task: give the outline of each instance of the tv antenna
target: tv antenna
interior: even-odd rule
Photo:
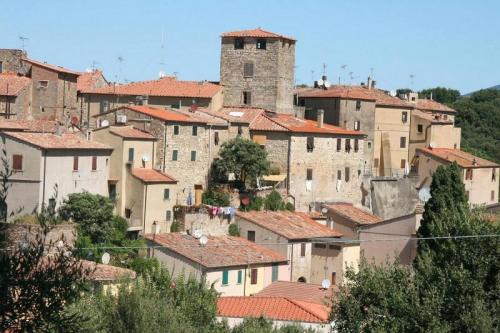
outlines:
[[[119,64],[119,68],[117,80],[119,83],[122,76],[122,63],[126,60],[123,57],[119,56],[118,55],[117,60]]]
[[[92,71],[95,71],[96,69],[96,65],[99,63],[95,60],[92,60],[92,64],[91,65]]]
[[[24,36],[20,36],[18,37],[21,41],[22,47],[22,51],[25,52],[25,42],[30,39]]]
[[[323,76],[326,76],[327,64],[325,63],[323,63]]]
[[[413,91],[414,87],[412,86],[414,86],[414,82],[415,74],[409,74],[410,80],[410,87]]]
[[[343,78],[344,79],[344,83],[345,85],[345,71],[347,67],[347,64],[343,64],[342,66],[341,64],[341,69],[343,74],[341,75],[343,76],[339,76],[339,86],[341,83],[341,78]]]
[[[315,71],[313,70],[311,70],[311,77],[313,84],[315,80],[314,73],[315,75]]]

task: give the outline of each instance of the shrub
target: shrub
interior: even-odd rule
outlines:
[[[228,193],[214,188],[210,188],[202,194],[202,201],[204,204],[218,206],[229,206],[230,204],[230,197]]]
[[[240,234],[238,226],[235,224],[230,224],[228,229],[229,235],[237,237],[241,235]]]
[[[273,190],[272,192],[267,195],[264,201],[265,209],[268,210],[274,211],[283,210],[285,209],[285,204],[281,196],[277,191]]]
[[[174,220],[171,225],[170,228],[170,232],[179,232],[180,230],[180,223],[176,220]]]

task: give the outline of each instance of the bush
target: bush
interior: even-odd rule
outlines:
[[[249,205],[247,206],[245,210],[248,211],[252,210],[257,211],[261,211],[264,204],[264,200],[263,198],[258,196],[254,196],[251,200]]]
[[[284,210],[285,208],[285,204],[281,196],[277,191],[273,190],[270,194],[267,195],[264,201],[265,209],[268,210],[275,211]]]
[[[288,201],[285,205],[285,210],[291,211],[291,212],[295,211],[295,208],[293,204],[289,202]]]
[[[230,197],[228,193],[214,188],[210,188],[202,194],[202,201],[204,204],[216,206],[229,206],[230,204]]]
[[[238,226],[235,224],[230,224],[228,230],[229,235],[237,237],[241,235],[240,234]]]
[[[174,220],[171,225],[170,228],[170,232],[179,232],[180,230],[180,223],[176,220]]]

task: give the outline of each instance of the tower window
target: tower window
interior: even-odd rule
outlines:
[[[244,63],[244,77],[253,77],[254,75],[254,64],[251,62],[247,62],[249,63]]]
[[[306,143],[307,152],[313,152],[314,148],[314,137],[307,137],[307,145]]]
[[[360,111],[361,109],[361,101],[357,100],[359,101],[356,101],[356,111]]]
[[[235,38],[234,43],[234,48],[237,49],[244,49],[244,38]]]
[[[405,123],[407,122],[408,117],[408,113],[406,112],[402,112],[402,122]]]
[[[421,134],[422,132],[423,134],[423,126],[422,124],[418,124],[417,127],[417,132]]]
[[[406,137],[400,137],[400,148],[406,148]]]
[[[312,181],[313,177],[313,169],[307,169],[306,174],[306,180],[311,181]]]
[[[266,40],[264,39],[258,39],[256,44],[256,48],[258,49],[265,50],[267,45],[266,44]]]
[[[251,92],[248,91],[244,91],[243,94],[243,104],[248,105],[252,104],[251,103]]]
[[[358,152],[359,150],[359,141],[358,139],[354,139],[354,152]]]

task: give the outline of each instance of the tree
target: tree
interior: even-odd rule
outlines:
[[[215,175],[219,178],[230,173],[234,173],[236,180],[241,182],[244,186],[248,183],[254,183],[256,179],[268,173],[270,167],[270,163],[267,159],[267,153],[256,143],[250,140],[238,137],[223,144],[219,153],[220,158],[214,162],[213,167]]]
[[[440,103],[446,104],[450,104],[455,102],[460,96],[460,92],[458,90],[442,87],[433,88],[425,89],[419,92],[419,98],[423,98],[432,99]]]
[[[408,93],[414,92],[411,89],[407,88],[399,88],[401,89],[397,89],[396,92],[397,96],[409,94]]]
[[[226,192],[220,189],[218,189],[214,187],[210,187],[203,193],[202,197],[202,201],[203,203],[208,205],[223,206],[229,206],[230,204],[230,198],[229,193]]]
[[[264,206],[266,210],[277,211],[281,210],[285,210],[285,204],[280,194],[280,193],[275,190],[271,191],[266,197],[264,201]]]

